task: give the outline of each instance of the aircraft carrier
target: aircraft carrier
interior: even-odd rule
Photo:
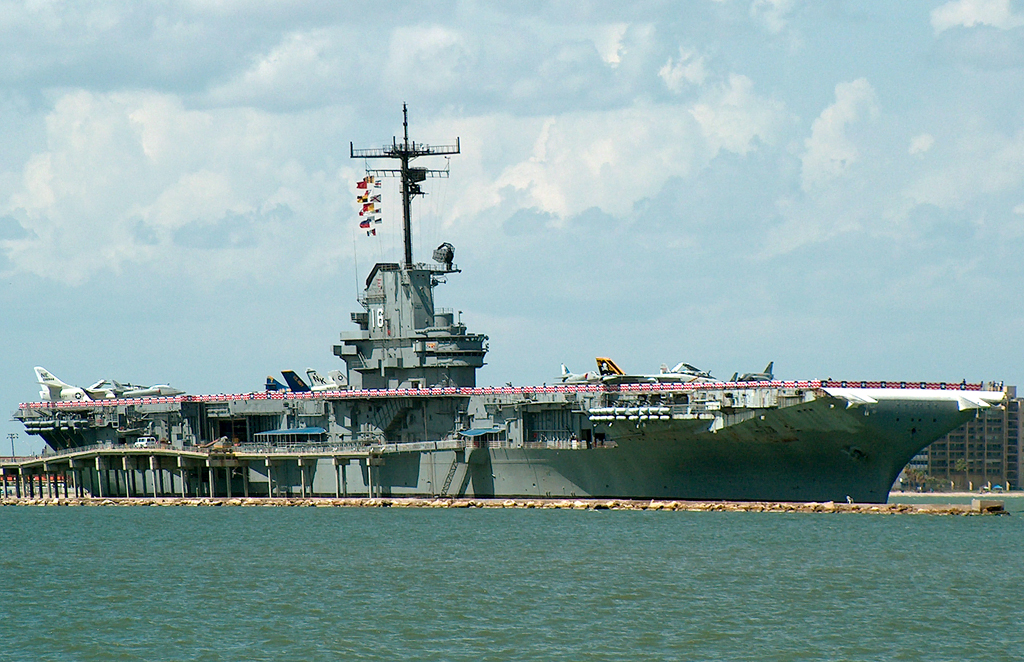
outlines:
[[[476,374],[488,352],[487,335],[471,332],[450,310],[434,307],[434,289],[458,272],[453,247],[445,242],[433,253],[433,263],[413,262],[410,206],[425,179],[449,174],[410,165],[416,158],[460,153],[459,145],[432,146],[409,141],[406,115],[404,137],[377,149],[350,149],[351,158],[397,160],[397,169],[368,171],[368,177],[400,177],[403,211],[404,261],[375,264],[366,279],[351,331],[342,332],[332,351],[345,365],[338,378],[311,389],[234,394],[60,399],[22,404],[14,414],[31,434],[39,434],[53,451],[34,463],[3,470],[68,474],[80,494],[310,495],[653,498],[715,500],[884,502],[900,470],[920,449],[975,416],[977,411],[1002,401],[1005,394],[968,383],[777,381],[769,374],[720,382],[685,365],[653,375],[627,375],[608,360],[596,374],[568,375],[562,384],[531,387],[476,386]]]

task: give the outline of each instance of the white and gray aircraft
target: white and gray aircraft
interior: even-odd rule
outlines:
[[[57,378],[44,367],[34,367],[38,383],[43,387],[40,391],[41,400],[54,402],[69,401],[82,401],[127,398],[156,397],[182,395],[184,391],[162,384],[147,386],[141,386],[128,383],[121,383],[114,380],[101,380],[88,387],[81,387],[70,385]]]
[[[600,357],[596,359],[598,367],[598,371],[579,374],[571,373],[565,365],[561,366],[563,383],[623,382],[637,382],[642,381],[660,383],[672,383],[677,382],[686,383],[694,381],[715,381],[710,373],[699,369],[683,361],[670,369],[664,363],[661,367],[660,372],[656,374],[627,375],[611,358]]]
[[[648,376],[652,381],[661,382],[682,382],[687,383],[697,381],[714,381],[714,377],[710,373],[685,362],[680,362],[670,369],[664,363],[661,367],[659,374]]]
[[[326,378],[322,377],[314,368],[307,368],[306,373],[310,383],[310,389],[315,392],[344,389],[348,386],[346,376],[339,370],[333,370],[329,371]]]
[[[564,363],[561,366],[561,381],[564,383],[583,383],[600,382],[602,379],[602,375],[597,372],[588,372],[577,374],[571,372]]]
[[[177,389],[165,384],[159,384],[148,386],[143,386],[127,383],[121,383],[115,380],[99,382],[100,386],[109,384],[109,387],[114,393],[117,398],[167,397],[171,397],[184,394],[183,390]]]

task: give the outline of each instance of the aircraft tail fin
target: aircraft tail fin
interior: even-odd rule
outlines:
[[[34,368],[38,383],[45,385],[50,385],[63,387],[68,385],[56,377],[44,368],[38,366]]]
[[[335,390],[347,386],[347,380],[343,373],[339,370],[330,370],[326,378],[322,376],[313,368],[307,368],[306,373],[309,380],[309,385],[314,390]]]
[[[330,382],[319,374],[314,368],[307,368],[306,372],[309,384],[312,388],[332,386]]]
[[[50,373],[45,368],[37,366],[34,370],[37,378],[37,382],[43,387],[40,391],[40,398],[44,401],[61,401],[61,390],[67,385]]]
[[[599,372],[602,376],[611,375],[621,376],[625,374],[623,371],[612,359],[604,357],[597,357],[596,360]]]
[[[773,367],[774,361],[771,361],[766,367],[764,371],[764,373],[770,378],[774,377],[773,376]]]
[[[307,392],[311,391],[310,386],[305,383],[294,371],[286,370],[281,372],[289,388],[294,392]]]
[[[286,390],[285,385],[281,383],[271,376],[268,376],[266,381],[265,388],[266,391],[281,391]]]
[[[561,374],[563,377],[567,377],[571,375],[572,374],[571,372],[564,363],[562,364],[561,365]]]
[[[37,382],[43,387],[40,391],[40,396],[41,400],[46,401],[57,402],[65,400],[89,400],[91,399],[84,389],[70,385],[57,378],[43,367],[38,366],[34,368],[37,378]]]

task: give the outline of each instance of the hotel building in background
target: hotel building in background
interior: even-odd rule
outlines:
[[[911,460],[900,476],[899,485],[906,491],[936,491],[994,489],[1022,489],[1020,460],[1022,398],[1017,398],[1015,386],[1003,387],[999,383],[987,385],[993,390],[1005,389],[1007,397],[1004,403],[979,412],[978,417],[932,443]]]

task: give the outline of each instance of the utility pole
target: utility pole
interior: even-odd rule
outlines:
[[[367,174],[382,177],[390,176],[401,177],[402,185],[404,266],[407,270],[413,267],[411,229],[411,198],[416,195],[424,195],[419,183],[430,177],[446,178],[449,170],[434,170],[410,167],[410,161],[421,156],[460,154],[460,145],[458,137],[454,145],[431,146],[409,140],[407,106],[403,102],[403,142],[393,138],[392,144],[376,149],[364,149],[356,150],[350,141],[350,158],[391,158],[400,160],[400,170],[367,170]]]

